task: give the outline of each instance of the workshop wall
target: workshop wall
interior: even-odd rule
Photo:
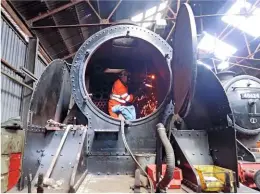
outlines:
[[[20,67],[24,67],[26,62],[27,43],[11,23],[2,15],[1,18],[2,27],[1,28],[1,123],[12,117],[16,117],[20,115],[21,110],[22,98],[22,92],[23,86],[19,83],[13,79],[13,78],[23,83],[23,77],[19,73],[15,73],[15,71],[20,72]],[[35,75],[38,79],[43,71],[46,65],[38,56],[38,59],[35,68]],[[7,67],[9,65],[14,68]]]

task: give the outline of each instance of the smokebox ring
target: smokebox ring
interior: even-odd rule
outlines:
[[[127,36],[135,38],[141,39],[149,43],[157,49],[165,58],[167,66],[169,73],[169,87],[166,95],[163,101],[160,105],[155,112],[145,117],[137,119],[131,122],[134,125],[136,125],[144,123],[150,120],[159,115],[164,104],[170,92],[172,84],[172,74],[171,67],[172,53],[172,49],[168,43],[165,40],[155,33],[147,29],[138,26],[128,25],[120,25],[116,26],[112,26],[104,29],[94,34],[84,42],[80,48],[77,52],[73,60],[70,76],[71,76],[72,90],[72,94],[76,103],[84,115],[88,118],[90,113],[87,111],[91,110],[95,115],[104,120],[110,123],[120,124],[120,120],[112,118],[97,107],[92,101],[89,95],[85,85],[85,74],[86,68],[92,56],[99,47],[104,43],[112,39],[119,38],[127,37]]]

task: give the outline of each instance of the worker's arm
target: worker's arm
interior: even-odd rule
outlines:
[[[131,94],[130,94],[126,97],[125,101],[126,99],[126,102],[132,102],[134,98],[135,97]]]

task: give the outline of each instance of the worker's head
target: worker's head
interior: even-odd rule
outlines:
[[[128,79],[128,77],[129,73],[125,70],[121,71],[119,76],[120,78],[123,83],[127,83]]]

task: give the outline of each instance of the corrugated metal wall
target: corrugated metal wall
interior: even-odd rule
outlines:
[[[20,66],[24,66],[26,57],[27,44],[19,35],[10,25],[2,15],[1,20],[1,58],[18,70]],[[21,85],[2,74],[1,75],[1,120],[2,122],[6,120],[11,117],[15,117],[20,115],[21,103],[22,86]],[[21,81],[24,80],[20,76],[15,74],[13,71],[1,64],[1,70],[10,75]]]
[[[27,48],[27,44],[21,37],[8,21],[1,15],[1,58],[18,70],[19,70],[21,66],[25,66]],[[1,122],[5,121],[10,118],[15,117],[20,115],[22,98],[21,100],[22,92],[22,86],[18,83],[14,81],[2,74],[1,75]],[[45,68],[45,65],[43,61],[38,57],[38,59],[35,68],[35,75],[38,79]],[[20,81],[24,81],[20,76],[15,74],[13,71],[6,67],[1,63],[1,71],[7,73]]]
[[[39,79],[43,71],[45,70],[46,66],[46,65],[40,57],[38,57],[37,63],[36,63],[34,75]]]

